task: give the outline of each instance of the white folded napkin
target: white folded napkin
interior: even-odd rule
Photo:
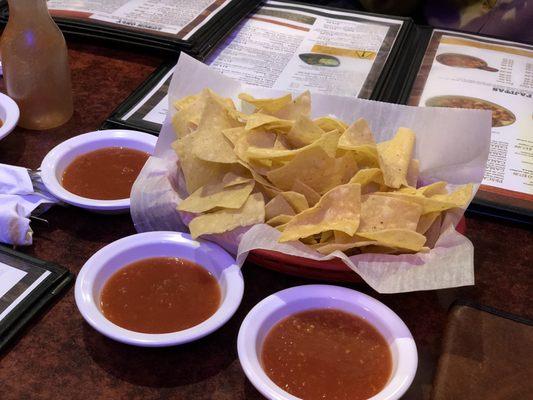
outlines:
[[[4,164],[0,164],[0,242],[16,245],[31,245],[33,232],[30,226],[30,215],[36,215],[45,211],[53,204],[59,202],[45,191],[39,183],[39,177],[37,173],[32,177],[26,168],[8,165]]]

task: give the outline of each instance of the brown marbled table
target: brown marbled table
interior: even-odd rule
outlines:
[[[92,329],[82,318],[75,305],[72,286],[61,299],[28,327],[21,338],[0,356],[0,399],[185,399],[189,400],[258,399],[263,398],[246,379],[240,367],[236,351],[236,338],[240,323],[252,306],[268,295],[284,288],[313,282],[272,272],[251,264],[245,264],[243,271],[246,285],[244,299],[236,315],[220,330],[200,341],[180,347],[161,349],[145,349],[126,346],[109,340]],[[476,286],[466,288],[392,295],[379,295],[364,284],[350,286],[380,299],[400,315],[412,331],[419,350],[419,369],[413,384],[405,399],[428,399],[438,357],[449,304],[457,297],[467,298],[510,312],[532,317],[533,308],[531,304],[533,237],[527,230],[501,222],[478,218],[467,218],[467,235],[475,245]],[[163,61],[162,57],[80,43],[69,43],[75,100],[75,113],[70,122],[59,128],[46,132],[33,132],[18,128],[0,143],[0,162],[37,168],[45,154],[57,144],[73,136],[97,129],[116,106]],[[135,232],[129,216],[100,216],[77,209],[56,207],[45,214],[50,225],[34,223],[34,245],[21,250],[34,256],[63,265],[76,273],[90,256],[104,245]]]

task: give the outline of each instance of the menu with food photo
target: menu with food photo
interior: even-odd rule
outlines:
[[[494,39],[435,29],[431,38],[407,104],[420,106],[483,109],[492,111],[492,135],[489,159],[478,198],[484,200],[522,209],[529,213],[533,211],[533,46]]]
[[[258,10],[243,21],[206,59],[205,63],[224,75],[253,86],[289,90],[308,90],[312,92],[362,98],[376,98],[387,73],[385,64],[392,62],[395,56],[393,49],[404,33],[407,23],[405,19],[390,17],[382,17],[284,1],[268,1]],[[127,101],[125,109],[113,118],[122,123],[139,126],[153,132],[158,132],[168,111],[168,100],[166,96],[172,68],[168,68],[150,83],[142,96],[134,95],[133,105]]]
[[[223,74],[250,85],[280,89],[303,90],[353,97],[369,98],[393,46],[404,21],[400,19],[385,18],[336,10],[326,9],[291,2],[269,1],[236,29],[208,58],[206,63]]]

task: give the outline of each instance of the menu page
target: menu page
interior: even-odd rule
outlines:
[[[77,1],[65,0],[48,0],[48,6],[53,16],[80,18],[84,18],[141,29],[175,35],[180,39],[187,40],[199,29],[203,26],[215,15],[231,2],[231,0],[197,0],[193,1],[183,0],[81,0]]]
[[[367,98],[371,95],[402,26],[403,20],[383,18],[278,1],[270,1],[241,23],[210,56],[205,62],[219,72],[249,85],[295,91],[309,90],[315,92],[354,97]],[[167,112],[167,99],[160,97],[156,105],[151,98],[155,95],[152,90],[131,110],[121,118],[125,121],[137,121],[162,124]],[[168,87],[169,76],[157,86],[163,88]]]
[[[29,268],[25,266],[17,267],[11,266],[0,262],[0,323],[6,318],[9,313],[33,291],[52,272],[36,267]]]
[[[533,200],[533,46],[446,31],[435,30],[431,39],[409,100],[409,105],[486,109],[492,111],[492,132],[490,152],[482,188],[483,190],[529,202]]]

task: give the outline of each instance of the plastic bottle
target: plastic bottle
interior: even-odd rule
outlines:
[[[73,113],[73,107],[71,82],[66,43],[63,35],[49,14],[45,0],[8,0],[10,14],[8,23],[2,35],[0,46],[2,59],[4,77],[8,94],[17,102],[21,113],[19,125],[24,128],[38,130],[45,130],[60,126],[69,120]]]

